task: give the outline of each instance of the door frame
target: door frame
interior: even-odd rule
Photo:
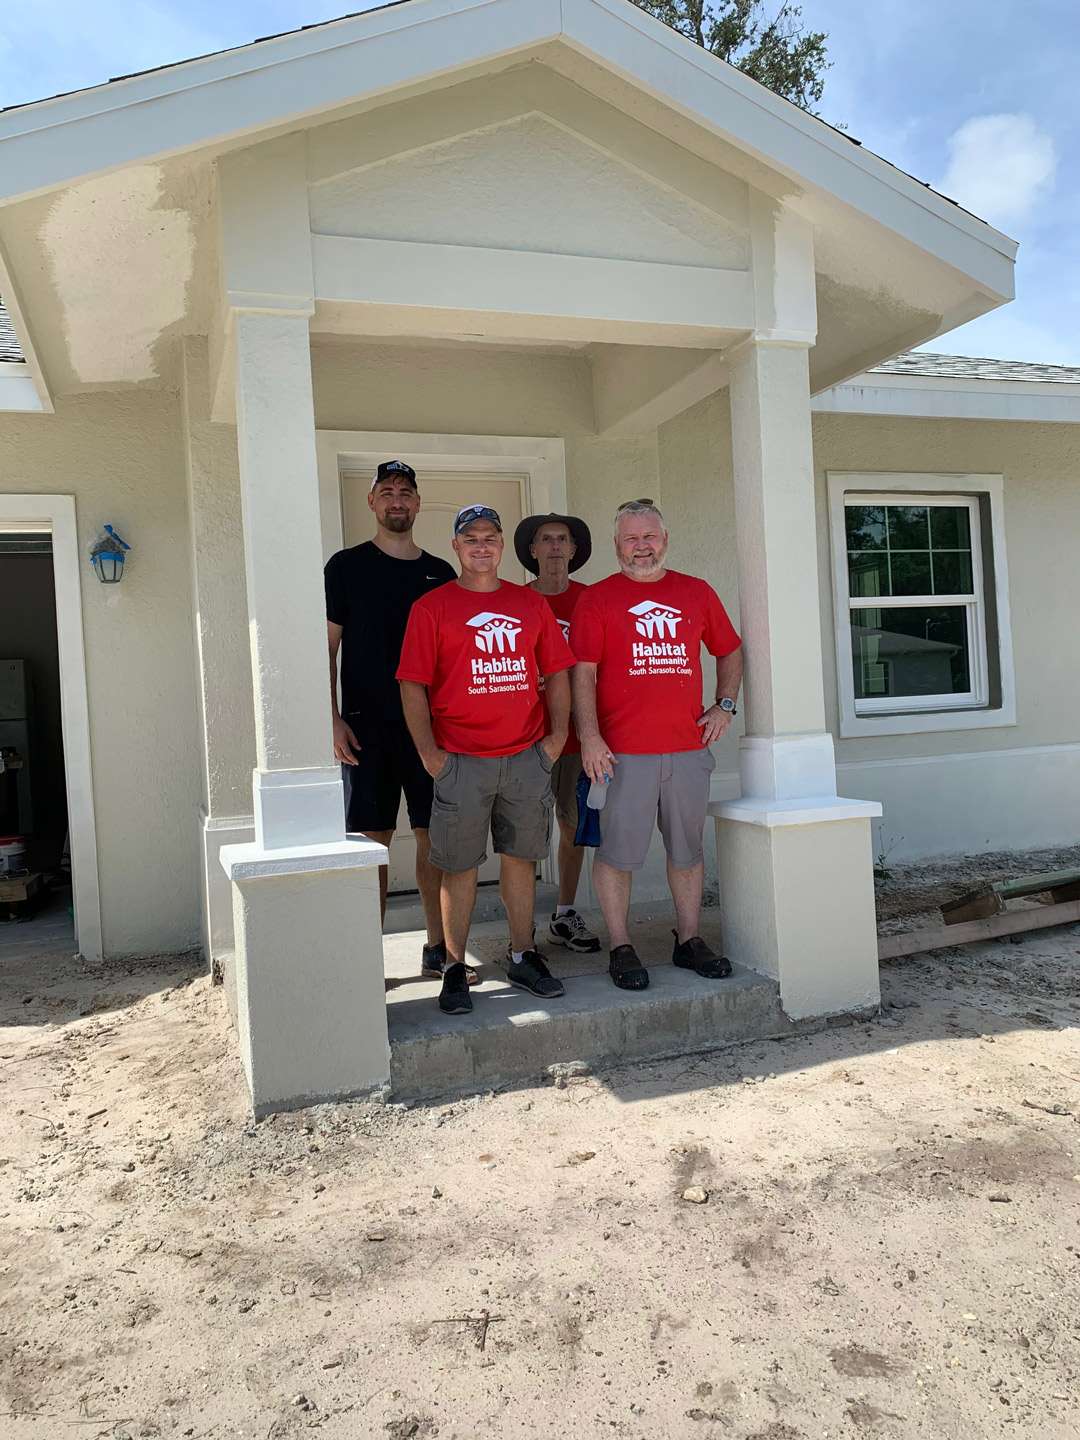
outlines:
[[[523,514],[565,513],[567,502],[565,443],[561,437],[534,437],[396,432],[317,430],[316,437],[324,562],[344,546],[342,479],[345,474],[363,470],[373,474],[378,464],[388,458],[401,458],[419,471],[449,475],[464,473],[517,474],[524,478]],[[552,845],[547,859],[541,862],[541,879],[551,881],[556,872],[557,827],[553,827]]]
[[[82,612],[81,579],[75,497],[61,494],[0,494],[0,532],[15,533],[32,529],[51,532],[61,699],[61,713],[77,951],[90,963],[102,960],[102,932],[85,649]]]
[[[565,446],[563,438],[393,432],[318,430],[316,434],[324,561],[344,547],[341,483],[344,473],[375,469],[382,460],[400,457],[416,469],[451,475],[470,472],[499,474],[509,472],[525,476],[524,514],[562,512],[567,504]]]

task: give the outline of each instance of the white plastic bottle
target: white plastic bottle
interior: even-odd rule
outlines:
[[[593,781],[590,786],[586,803],[588,808],[598,811],[603,810],[607,799],[610,777],[605,775],[598,781]]]

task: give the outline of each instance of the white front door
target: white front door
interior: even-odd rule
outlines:
[[[507,551],[500,569],[501,577],[519,584],[531,578],[519,565],[513,550],[513,533],[525,513],[527,476],[519,474],[426,471],[420,468],[417,475],[422,505],[413,533],[415,542],[429,553],[439,556],[456,567],[456,558],[451,546],[451,527],[455,513],[466,504],[481,503],[494,507],[502,520]],[[346,472],[341,476],[344,543],[347,548],[372,538],[375,524],[367,502],[370,472]],[[399,813],[397,830],[390,849],[389,892],[415,891],[415,843],[403,800]],[[498,880],[498,865],[489,849],[489,858],[478,874],[482,884]]]

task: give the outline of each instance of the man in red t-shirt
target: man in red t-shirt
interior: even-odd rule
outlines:
[[[527,588],[498,579],[504,543],[498,512],[481,504],[464,507],[455,517],[452,543],[461,567],[460,577],[424,595],[412,606],[397,672],[406,722],[422,763],[435,782],[429,837],[432,864],[441,871],[440,900],[448,958],[438,1004],[448,1014],[472,1010],[465,959],[479,866],[485,862],[488,831],[501,862],[500,891],[511,931],[505,967],[511,983],[547,1000],[563,994],[563,986],[549,972],[533,941],[536,862],[549,852],[551,819],[551,772],[568,736],[572,655],[549,606]]]
[[[571,617],[586,587],[570,578],[570,574],[586,564],[591,554],[591,536],[587,525],[578,517],[554,514],[528,517],[518,525],[514,539],[515,551],[522,565],[538,577],[528,588],[545,597],[566,637],[569,633]],[[600,949],[600,939],[590,931],[574,906],[585,850],[575,844],[578,815],[577,804],[577,784],[582,771],[579,742],[571,722],[566,745],[551,774],[555,813],[559,828],[558,877],[558,902],[549,924],[549,941],[579,953],[597,953]]]
[[[715,954],[698,933],[704,872],[702,840],[714,761],[708,747],[730,727],[742,678],[741,642],[714,590],[705,581],[664,568],[669,534],[660,511],[650,499],[620,505],[615,518],[615,549],[620,571],[588,588],[575,609],[570,640],[577,662],[574,674],[574,711],[585,771],[594,782],[611,779],[600,821],[602,840],[593,865],[593,880],[610,936],[609,974],[619,988],[644,990],[650,979],[629,939],[627,924],[633,872],[643,866],[657,819],[667,854],[667,872],[677,920],[672,962],[710,979],[731,975],[730,961]],[[717,658],[717,702],[702,709],[701,645]]]

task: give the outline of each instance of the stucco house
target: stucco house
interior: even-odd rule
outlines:
[[[730,955],[772,981],[790,1017],[873,1007],[879,998],[871,857],[884,844],[898,857],[1073,841],[1080,794],[1080,674],[1072,634],[1080,603],[1080,371],[906,353],[1012,298],[1015,244],[984,222],[619,0],[407,0],[383,8],[0,113],[0,440],[0,531],[52,535],[71,854],[79,947],[88,959],[181,950],[200,943],[225,970],[256,1110],[379,1087],[391,1075],[375,878],[382,848],[346,837],[330,735],[321,570],[326,555],[364,536],[366,484],[377,459],[401,454],[422,477],[422,544],[445,551],[450,511],[483,494],[508,517],[566,507],[586,517],[598,539],[585,581],[613,567],[604,538],[619,500],[657,495],[672,526],[672,563],[711,580],[739,621],[749,661],[741,734],[718,747],[713,864]],[[132,545],[121,583],[102,586],[87,557],[105,521]]]

